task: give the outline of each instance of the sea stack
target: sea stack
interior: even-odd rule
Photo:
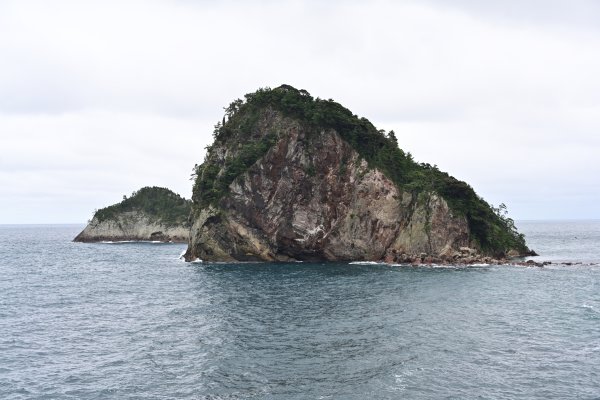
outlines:
[[[188,242],[190,227],[188,220],[191,208],[191,201],[185,199],[168,189],[159,187],[144,187],[118,203],[96,211],[92,219],[85,228],[73,241],[80,242],[121,241],[149,241],[172,242]]]
[[[522,236],[517,232],[512,220],[480,198],[469,185],[452,177],[429,164],[415,162],[410,154],[400,149],[395,133],[378,130],[366,118],[360,118],[333,100],[314,99],[307,91],[284,85],[274,89],[261,89],[231,103],[222,122],[215,127],[214,142],[208,149],[204,162],[195,168],[190,238],[186,260],[221,261],[342,261],[351,260],[401,262],[418,259],[454,260],[458,257],[505,257],[509,251],[522,255],[530,253]]]

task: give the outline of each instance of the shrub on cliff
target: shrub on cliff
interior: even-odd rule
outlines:
[[[189,216],[191,209],[191,202],[166,188],[158,187],[144,187],[132,193],[131,197],[124,196],[123,200],[118,203],[96,211],[94,216],[99,222],[116,218],[120,213],[135,211],[142,212],[158,220],[167,225],[180,225],[185,223]]]

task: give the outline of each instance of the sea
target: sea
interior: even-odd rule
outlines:
[[[585,399],[600,399],[600,221],[520,221],[517,226],[526,234],[529,245],[541,255],[536,260],[553,262],[543,268],[511,265],[423,266],[347,263],[185,263],[179,258],[186,245],[151,243],[72,243],[82,225],[0,225],[0,399]]]

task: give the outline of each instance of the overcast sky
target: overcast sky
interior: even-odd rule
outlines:
[[[428,162],[471,184],[480,195],[495,205],[505,202],[514,219],[600,218],[600,1],[471,1],[465,0],[375,1],[33,1],[0,1],[0,223],[84,223],[95,210],[120,200],[122,196],[146,185],[166,186],[189,198],[191,190],[190,174],[194,163],[201,163],[215,123],[222,118],[224,105],[260,87],[275,87],[285,83],[307,90],[316,97],[332,98],[385,130],[395,129],[402,149],[411,152],[418,161]]]

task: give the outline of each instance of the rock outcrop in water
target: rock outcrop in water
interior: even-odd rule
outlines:
[[[189,226],[188,219],[191,209],[191,202],[165,188],[155,187],[145,187],[136,192],[129,198],[125,198],[122,202],[96,211],[92,219],[85,228],[74,240],[78,242],[121,241],[151,241],[174,242],[187,242],[189,238]]]
[[[470,186],[451,177],[428,164],[418,164],[398,147],[395,134],[379,131],[366,119],[357,117],[340,105],[330,100],[313,99],[307,92],[285,85],[275,89],[262,89],[246,96],[246,101],[236,100],[226,109],[227,119],[215,126],[215,139],[202,165],[196,167],[190,240],[185,256],[186,260],[226,261],[355,260],[400,262],[417,259],[455,260],[463,255],[461,248],[473,249],[471,257],[504,257],[510,249],[524,255],[530,251],[510,219],[478,197]]]

